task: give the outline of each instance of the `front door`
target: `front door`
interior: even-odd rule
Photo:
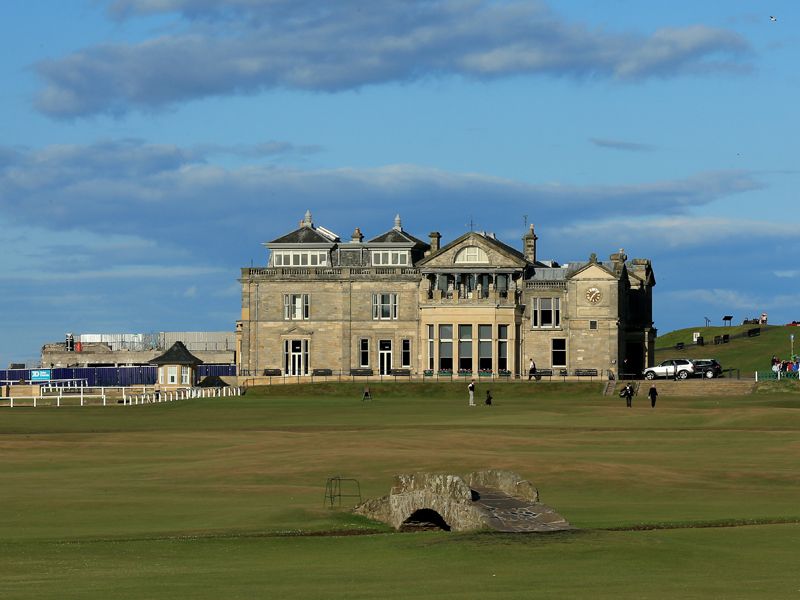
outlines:
[[[379,340],[379,367],[381,375],[387,375],[391,374],[392,364],[392,340]]]
[[[308,375],[308,340],[302,339],[293,339],[291,340],[285,340],[284,349],[285,375]]]

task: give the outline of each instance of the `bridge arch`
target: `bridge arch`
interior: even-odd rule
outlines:
[[[428,508],[422,508],[414,511],[403,521],[399,529],[402,531],[437,530],[451,531],[451,527],[442,516],[435,510]]]

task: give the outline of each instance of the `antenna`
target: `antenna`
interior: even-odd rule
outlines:
[[[468,224],[470,228],[470,231],[473,231],[474,229],[475,224],[473,220],[472,215],[470,215],[470,220]]]
[[[526,213],[523,217],[524,224],[523,231],[527,232],[527,224],[528,216]]]

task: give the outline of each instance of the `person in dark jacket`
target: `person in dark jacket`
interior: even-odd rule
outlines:
[[[629,382],[620,392],[620,397],[625,398],[626,400],[626,405],[628,408],[632,407],[632,403],[633,389]]]
[[[652,384],[648,392],[648,398],[650,399],[651,403],[651,407],[654,408],[656,404],[658,393],[655,384]]]
[[[490,393],[490,389],[486,391],[485,405],[490,406],[492,405],[492,401],[493,399]]]

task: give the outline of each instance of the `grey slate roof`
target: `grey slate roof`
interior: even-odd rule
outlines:
[[[181,341],[176,341],[165,353],[152,359],[148,364],[163,365],[190,365],[195,366],[203,363],[203,361],[191,354],[186,347]]]
[[[413,247],[426,248],[430,245],[420,240],[412,235],[404,231],[395,229],[392,229],[372,239],[367,243],[382,243],[413,244]]]
[[[302,227],[294,231],[270,242],[270,244],[327,244],[329,245],[333,243],[330,239],[314,229],[310,227]]]

